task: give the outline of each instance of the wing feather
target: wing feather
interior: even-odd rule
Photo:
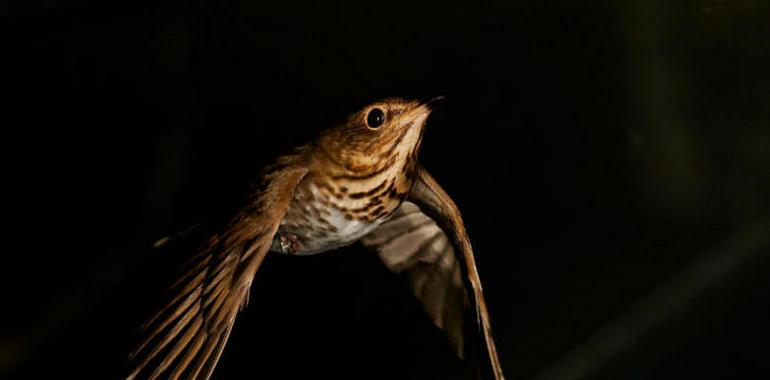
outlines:
[[[488,312],[470,243],[457,207],[448,195],[424,169],[419,168],[416,181],[408,197],[391,218],[370,234],[361,239],[364,245],[377,251],[384,263],[392,272],[407,272],[412,290],[435,325],[442,329],[460,358],[466,358],[466,346],[472,342],[481,344],[474,357],[480,360],[480,373],[496,380],[504,379],[492,335]]]
[[[462,328],[469,304],[454,249],[449,239],[432,219],[425,215],[414,203],[406,201],[399,207],[391,218],[377,229],[360,240],[364,245],[377,251],[384,264],[394,273],[407,273],[411,289],[422,305],[432,322],[443,331],[459,357],[464,358],[464,333]]]
[[[132,360],[139,361],[126,379],[148,378],[154,379],[164,376],[174,379],[209,379],[222,353],[229,336],[238,311],[246,304],[252,279],[268,252],[274,234],[289,205],[296,186],[308,171],[302,156],[293,156],[279,169],[262,177],[265,183],[248,204],[227,226],[222,232],[211,237],[196,256],[188,265],[189,269],[171,287],[173,297],[163,308],[144,325],[145,337],[131,356]]]

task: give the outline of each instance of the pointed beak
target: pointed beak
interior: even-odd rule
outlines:
[[[413,108],[404,115],[402,120],[402,125],[413,122],[418,122],[415,124],[421,124],[429,116],[433,109],[436,103],[444,98],[443,96],[439,96],[423,102]]]
[[[444,99],[446,97],[442,96],[437,96],[422,103],[421,106],[424,106],[432,110],[435,104],[436,103]]]
[[[431,113],[436,103],[444,98],[443,96],[438,96],[418,104],[404,114],[400,115],[399,127],[410,126],[423,126],[425,121]]]

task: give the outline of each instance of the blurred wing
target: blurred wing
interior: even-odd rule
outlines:
[[[161,376],[171,379],[209,379],[227,341],[237,313],[247,303],[250,286],[256,272],[267,253],[280,222],[287,209],[296,186],[307,171],[305,165],[295,164],[283,166],[264,176],[264,183],[248,205],[230,223],[223,233],[214,236],[205,244],[198,255],[190,264],[190,268],[172,287],[173,299],[144,326],[145,337],[131,358],[138,363],[127,379],[155,379]]]
[[[421,302],[433,323],[443,331],[460,358],[464,358],[464,322],[469,302],[462,276],[462,272],[453,247],[449,239],[433,220],[427,216],[413,203],[406,201],[396,210],[393,216],[376,230],[361,239],[364,245],[377,251],[384,264],[394,273],[408,272],[410,285],[415,295]]]
[[[474,359],[480,360],[482,373],[496,380],[504,379],[492,336],[488,313],[474,259],[473,252],[457,207],[445,192],[425,170],[420,167],[418,177],[409,195],[409,201],[404,202],[392,217],[377,229],[362,239],[363,244],[376,250],[387,267],[396,273],[407,271],[412,289],[431,319],[445,334],[460,358],[465,358],[465,347],[471,342],[480,344],[480,356]]]

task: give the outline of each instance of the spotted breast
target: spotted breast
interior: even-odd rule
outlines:
[[[404,174],[402,169],[394,173],[384,172],[380,175],[365,181],[337,178],[331,175],[310,175],[303,180],[296,190],[290,206],[273,241],[271,249],[276,252],[301,255],[308,255],[333,249],[353,243],[381,225],[400,205],[411,186],[411,174],[402,177],[395,174]]]

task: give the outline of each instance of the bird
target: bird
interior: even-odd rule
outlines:
[[[405,273],[412,291],[433,323],[442,330],[455,353],[460,359],[473,360],[478,379],[504,380],[504,376],[493,338],[490,318],[470,241],[458,207],[448,194],[417,160],[427,120],[441,96],[426,101],[388,98],[366,105],[331,127],[320,132],[313,142],[298,147],[279,157],[256,177],[244,202],[222,227],[205,240],[170,288],[170,301],[144,324],[142,339],[129,357],[134,364],[126,379],[210,379],[230,335],[237,315],[247,304],[253,279],[269,252],[291,255],[310,255],[328,251],[360,241],[366,248],[377,253],[386,267],[394,273]]]

